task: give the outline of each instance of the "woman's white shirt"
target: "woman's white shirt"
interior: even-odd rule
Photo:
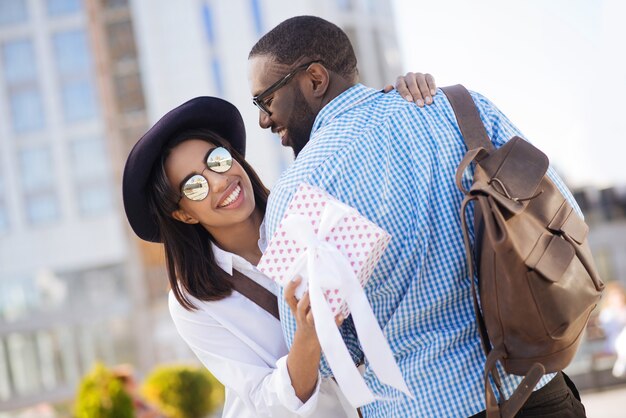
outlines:
[[[169,296],[169,310],[179,334],[203,364],[226,387],[226,396],[223,414],[224,418],[267,417],[289,418],[314,416],[327,417],[357,417],[357,413],[347,401],[334,381],[318,377],[317,387],[309,400],[303,404],[295,395],[286,366],[287,350],[279,321],[263,309],[236,291],[230,296],[219,301],[205,302],[188,295],[189,300],[198,308],[193,311],[184,310],[170,291]],[[255,266],[243,258],[212,245],[216,263],[229,274],[235,269],[276,294],[277,290],[273,281],[257,270]]]

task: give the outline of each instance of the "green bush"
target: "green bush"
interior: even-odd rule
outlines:
[[[214,411],[223,403],[224,395],[224,387],[206,369],[198,367],[177,365],[156,367],[146,378],[142,386],[141,391],[144,397],[159,408],[168,418],[202,418]]]
[[[75,414],[76,418],[135,418],[131,396],[125,390],[121,381],[115,377],[114,373],[98,362],[89,373],[84,376],[80,383],[75,404]]]

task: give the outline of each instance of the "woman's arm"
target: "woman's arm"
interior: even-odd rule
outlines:
[[[304,403],[309,399],[315,388],[319,375],[319,366],[321,354],[321,347],[317,338],[314,326],[312,314],[310,308],[310,303],[308,291],[303,295],[302,299],[298,301],[295,296],[295,289],[302,280],[298,277],[290,282],[285,289],[285,298],[296,320],[296,330],[292,346],[287,358],[287,367],[296,396]]]
[[[286,362],[287,350],[283,342],[282,330],[275,318],[264,318],[265,312],[259,308],[256,312],[252,302],[247,304],[242,295],[234,294],[231,298],[239,298],[242,303],[234,306],[221,303],[225,301],[203,303],[205,302],[193,300],[198,309],[194,311],[186,311],[171,294],[169,301],[170,313],[179,334],[206,368],[238,399],[235,403],[235,408],[243,403],[249,411],[254,411],[254,416],[265,418],[274,417],[311,416],[316,410],[319,396],[317,384],[312,395],[307,402],[301,402],[296,395],[291,382]],[[278,342],[272,347],[258,341],[263,338]],[[225,416],[233,416],[242,411],[234,410],[229,414],[225,410]],[[254,329],[250,332],[242,333],[240,328]]]
[[[299,301],[295,296],[295,291],[301,281],[301,277],[297,277],[285,287],[285,298],[296,320],[296,330],[292,346],[287,358],[287,367],[296,396],[303,402],[307,401],[314,392],[319,376],[319,366],[321,354],[321,347],[315,330],[313,317],[310,306],[309,295],[307,291]],[[339,327],[344,318],[338,317],[336,322]]]
[[[238,416],[242,404],[258,418],[331,416],[341,418],[356,417],[356,411],[342,404],[340,390],[334,382],[320,378],[318,370],[319,354],[310,357],[308,344],[319,344],[309,331],[303,328],[297,338],[299,347],[293,348],[289,354],[285,346],[281,327],[276,319],[237,292],[225,300],[216,302],[204,302],[191,298],[198,309],[193,311],[184,310],[170,291],[169,308],[171,316],[179,334],[201,362],[231,393],[230,400],[224,413],[226,417]],[[296,393],[292,377],[292,372],[301,397],[308,399],[303,402]],[[296,360],[289,371],[287,365],[288,355]],[[303,313],[307,311],[305,302],[301,305]],[[308,398],[301,393],[306,391],[310,393]],[[238,397],[233,404],[234,394]],[[310,381],[314,384],[311,390]]]

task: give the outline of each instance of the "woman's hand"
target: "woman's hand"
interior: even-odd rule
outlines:
[[[420,107],[433,102],[432,98],[436,93],[436,86],[434,78],[432,75],[428,74],[408,72],[405,76],[399,76],[396,80],[395,86],[387,85],[383,90],[385,93],[391,91],[395,88],[402,97],[409,101],[413,101]]]
[[[300,333],[300,337],[305,339],[312,343],[319,345],[315,329],[313,316],[310,307],[310,300],[308,291],[305,292],[302,299],[298,300],[295,295],[296,290],[302,281],[301,277],[298,276],[288,283],[285,289],[284,297],[292,313],[296,320],[296,334]]]
[[[301,277],[297,276],[286,285],[284,295],[285,299],[293,314],[296,320],[296,335],[299,331],[302,338],[310,339],[319,345],[314,324],[314,320],[310,306],[310,299],[308,291],[305,292],[302,299],[298,300],[295,295],[296,290],[302,281]],[[343,322],[344,318],[340,314],[335,317],[336,326],[340,326]]]
[[[295,291],[302,280],[301,277],[295,277],[285,288],[284,297],[296,320],[296,330],[292,346],[287,358],[287,367],[293,388],[297,396],[302,402],[306,402],[312,395],[315,389],[318,377],[318,371],[321,354],[321,347],[315,329],[314,321],[310,306],[310,300],[308,291],[304,293],[303,297],[298,301],[295,295]],[[339,316],[335,320],[338,326],[343,322],[343,317]]]

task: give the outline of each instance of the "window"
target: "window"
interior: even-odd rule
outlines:
[[[38,391],[39,387],[38,371],[39,367],[37,359],[36,344],[32,335],[24,334],[14,334],[7,335],[7,347],[10,360],[9,363],[16,392],[21,395],[33,394]]]
[[[343,11],[349,11],[353,9],[353,0],[336,0],[336,3],[339,9]]]
[[[122,7],[126,7],[128,4],[128,0],[100,0],[103,5],[104,9],[113,9]]]
[[[106,212],[112,207],[111,190],[108,185],[104,185],[104,187],[88,186],[83,187],[79,192],[78,201],[79,209],[82,214],[89,215],[93,215]]]
[[[9,226],[9,220],[6,207],[4,202],[0,202],[0,234],[5,232],[8,230]]]
[[[71,154],[74,170],[74,174],[79,178],[89,180],[105,177],[108,173],[107,153],[102,139],[99,138],[89,139],[75,140],[71,145]]]
[[[82,29],[56,33],[53,37],[52,41],[54,49],[57,69],[60,80],[62,107],[64,111],[64,117],[67,122],[73,122],[90,119],[97,115],[98,109],[95,86],[91,76],[92,61],[86,34]]]
[[[262,18],[260,0],[250,0],[250,4],[252,12],[253,21],[256,31],[257,35],[261,36],[264,32],[263,27],[263,22]]]
[[[80,11],[82,7],[81,0],[47,0],[47,9],[48,15],[53,16],[64,15],[74,13]]]
[[[70,383],[76,382],[80,377],[80,371],[78,361],[77,347],[73,330],[69,325],[60,326],[56,331],[56,337],[60,350],[60,359],[62,366],[62,372],[65,382]]]
[[[145,108],[144,97],[139,73],[132,73],[128,74],[122,74],[114,76],[114,84],[115,92],[120,110],[125,113],[136,111],[140,111]]]
[[[0,176],[0,235],[8,229],[9,222],[7,210],[5,200],[5,192],[3,179]]]
[[[25,149],[20,152],[21,179],[24,190],[31,192],[38,191],[42,189],[53,187],[52,164],[51,157],[48,148],[43,148]]]
[[[26,212],[29,222],[36,224],[48,223],[59,218],[59,209],[56,195],[54,193],[46,191],[34,196],[28,197]]]
[[[23,133],[42,129],[44,127],[43,112],[43,104],[41,95],[38,90],[30,89],[29,90],[19,91],[10,93],[10,104],[14,131],[18,133]]]
[[[99,138],[89,139],[75,140],[71,145],[70,155],[71,155],[77,202],[80,214],[89,215],[94,215],[109,211],[113,207],[112,191],[108,177],[109,175],[109,168],[106,149],[105,149],[103,140]]]
[[[0,0],[0,25],[5,25],[23,22],[27,20],[27,9],[26,0]]]
[[[2,52],[2,59],[6,83],[10,85],[32,81],[37,79],[36,64],[35,55],[33,45],[31,39],[21,39],[9,42],[3,45]]]
[[[76,355],[71,337],[67,342],[63,340],[63,329],[46,329],[33,332],[12,333],[5,337],[6,345],[0,340],[0,387],[0,400],[13,390],[19,395],[26,395],[39,393],[43,390],[52,391],[72,383],[76,380],[75,370],[67,370],[64,363],[66,351],[71,355]]]
[[[0,281],[0,321],[7,322],[15,322],[28,316],[32,310],[33,304],[37,302],[37,294],[32,281],[22,277],[15,277],[9,276]]]
[[[387,17],[391,14],[392,9],[392,5],[385,1],[375,0],[365,0],[365,9],[369,14],[378,16]]]
[[[52,335],[47,331],[40,331],[35,334],[35,337],[40,368],[40,379],[43,386],[46,390],[53,390],[58,386],[59,382],[58,370],[59,370],[55,356],[57,350],[55,350],[55,342]]]
[[[215,55],[211,61],[212,70],[214,82],[218,96],[224,96],[224,85],[222,75],[221,65],[219,60]]]
[[[65,121],[72,122],[93,118],[96,113],[97,106],[94,87],[91,80],[86,79],[74,80],[66,82],[62,85],[61,95],[63,108],[65,113]]]
[[[52,270],[48,268],[40,268],[34,276],[35,289],[38,296],[37,309],[44,314],[50,312],[66,309],[69,301],[68,292],[69,294],[68,283],[60,277]]]
[[[135,41],[132,24],[130,20],[126,20],[122,21],[117,21],[107,24],[106,31],[107,35],[107,39],[112,61],[115,63],[132,60],[135,60],[137,54]]]
[[[216,45],[216,40],[215,29],[212,11],[208,3],[204,3],[202,7],[202,14],[206,37],[211,48],[211,53],[210,64],[215,88],[218,96],[222,96],[224,93],[224,88],[222,75],[221,64],[214,49]],[[255,15],[255,22],[260,16]],[[253,1],[253,12],[255,6]],[[256,23],[260,24],[260,21]]]
[[[399,52],[395,42],[394,36],[387,31],[383,30],[374,30],[373,32],[374,40],[374,44],[373,42],[375,56],[377,57],[376,62],[378,67],[379,77],[382,77],[377,84],[384,84],[386,80],[393,79],[393,74],[390,73],[401,66],[401,60]]]
[[[213,45],[215,42],[215,37],[213,20],[212,13],[210,6],[206,2],[202,6],[202,16],[205,30],[205,34],[210,44]]]
[[[52,39],[56,62],[57,69],[60,74],[66,76],[80,74],[91,69],[91,58],[86,34],[83,30],[78,29],[54,34]]]
[[[9,400],[11,395],[11,391],[9,370],[9,366],[7,360],[6,351],[4,347],[4,340],[0,338],[0,400]]]
[[[12,125],[15,133],[24,133],[42,129],[45,124],[43,101],[39,90],[35,54],[31,39],[20,39],[5,43],[2,47],[2,59],[12,119]]]
[[[57,197],[54,188],[54,175],[52,159],[48,148],[42,147],[41,148],[25,149],[20,151],[19,158],[21,169],[21,173],[20,177],[24,194],[27,218],[32,224],[39,224],[49,222],[59,218],[60,212]]]

